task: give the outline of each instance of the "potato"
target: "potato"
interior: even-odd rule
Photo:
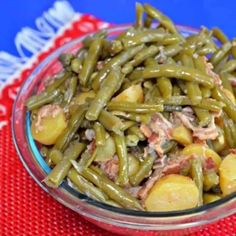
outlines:
[[[215,194],[211,194],[205,193],[204,195],[203,193],[203,198],[204,204],[207,204],[218,200],[222,198],[220,196]]]
[[[227,145],[223,129],[219,128],[218,127],[219,135],[217,138],[218,139],[212,140],[212,143],[215,151],[218,152],[220,152],[225,149]]]
[[[106,139],[105,144],[106,145],[100,146],[97,147],[97,151],[95,159],[95,161],[100,161],[102,162],[107,161],[113,159],[114,153],[115,155],[116,149],[115,144],[113,140],[109,135]]]
[[[205,191],[209,191],[212,188],[218,185],[219,183],[219,177],[215,171],[213,170],[208,170],[210,171],[206,171],[204,174],[203,182],[203,186]]]
[[[194,181],[190,178],[185,176],[175,174],[171,174],[162,178],[154,185],[145,201],[145,206],[148,211],[171,211],[182,210],[196,207],[198,205],[199,195],[199,191]]]
[[[133,85],[123,91],[114,98],[113,97],[112,101],[121,102],[127,101],[128,102],[133,102],[142,103],[144,99],[143,91],[141,85],[142,84],[136,84],[138,85]]]
[[[136,174],[140,167],[140,163],[138,159],[132,155],[130,154],[128,154],[128,158],[129,166],[128,173],[129,177],[135,174]]]
[[[208,148],[201,144],[190,144],[183,149],[181,153],[184,155],[193,155],[202,156],[206,158],[211,158],[214,162],[217,168],[218,169],[222,160],[221,159],[221,158],[216,152],[209,148]]]
[[[179,126],[174,128],[172,132],[172,136],[174,140],[181,144],[185,146],[191,144],[192,142],[192,136],[191,131],[184,126],[182,125]]]
[[[236,154],[230,154],[226,156],[221,163],[219,170],[220,178],[220,187],[223,193],[223,196],[225,196],[231,193],[236,191]]]
[[[55,144],[56,141],[60,134],[64,131],[67,126],[66,118],[64,113],[63,110],[55,116],[51,116],[51,115],[44,117],[41,118],[40,124],[40,128],[38,128],[37,119],[33,120],[31,126],[32,137],[40,143],[46,145],[50,145]]]

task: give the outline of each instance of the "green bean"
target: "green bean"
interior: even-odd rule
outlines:
[[[46,93],[50,93],[53,92],[61,86],[71,75],[71,73],[69,72],[64,72],[64,73],[54,80],[53,83],[46,87],[45,91]]]
[[[114,41],[111,41],[109,46],[108,49],[107,49],[111,56],[117,55],[116,54],[121,52],[123,50],[123,46],[121,42],[122,41],[116,40],[112,40]]]
[[[55,142],[54,148],[55,148],[61,151],[65,150],[71,141],[75,134],[79,128],[84,118],[85,114],[86,107],[84,106],[79,106],[76,111],[72,116],[69,121],[68,127],[67,127],[57,139],[56,144]]]
[[[115,140],[116,152],[119,159],[119,172],[118,177],[116,181],[116,183],[122,186],[126,186],[127,185],[129,181],[128,174],[128,163],[127,150],[126,146],[125,139],[124,135],[120,135],[114,134],[113,136],[114,142]]]
[[[142,32],[138,32],[133,36],[127,36],[122,39],[122,42],[125,48],[127,48],[139,45],[145,43],[150,43],[154,42],[157,43],[161,43],[164,45],[175,44],[179,43],[180,40],[178,36],[176,35],[169,35],[169,34],[158,31],[158,29],[149,29]]]
[[[234,148],[236,145],[236,128],[234,122],[230,119],[228,119],[228,124],[231,131],[232,136],[234,144]]]
[[[144,4],[144,9],[147,13],[149,15],[153,18],[158,20],[162,26],[163,26],[172,33],[178,33],[178,32],[174,24],[169,17],[168,17],[161,12],[150,5],[148,4]]]
[[[158,46],[152,45],[149,47],[145,47],[135,55],[133,59],[129,62],[122,68],[122,72],[126,74],[130,74],[128,73],[132,72],[133,68],[134,67],[140,64],[145,60],[150,57],[155,56],[155,55],[159,50]]]
[[[68,87],[64,94],[64,100],[66,104],[69,104],[71,101],[76,92],[77,88],[77,78],[78,77],[74,76],[68,81]]]
[[[168,57],[173,57],[177,55],[182,49],[182,47],[180,45],[176,44],[172,45],[169,45],[164,48],[164,54]]]
[[[83,43],[84,48],[89,48],[93,42],[98,40],[103,39],[107,36],[107,31],[103,29],[101,30],[100,30],[96,33],[88,36],[84,39],[82,43]]]
[[[117,89],[120,84],[120,68],[113,68],[108,75],[104,82],[102,86],[96,95],[94,99],[91,103],[89,108],[85,115],[88,120],[97,120],[101,111],[103,108],[111,98]]]
[[[161,104],[147,104],[141,103],[123,102],[118,102],[110,101],[107,106],[108,110],[115,110],[119,111],[132,112],[142,114],[148,113],[159,112],[163,111],[163,105]]]
[[[80,83],[84,86],[86,86],[88,80],[94,70],[102,49],[102,39],[96,39],[98,40],[94,40],[91,44],[88,51],[88,54],[84,60],[81,72],[80,71],[79,77]]]
[[[61,161],[56,164],[56,165],[46,178],[45,180],[44,180],[47,185],[51,187],[58,187],[66,176],[71,166],[71,162],[69,161],[77,159],[80,154],[84,149],[85,148],[85,144],[81,143],[72,143],[67,150],[66,149],[65,155]]]
[[[158,61],[152,57],[148,58],[147,58],[144,63],[145,66],[147,67],[151,66],[155,66],[158,65]]]
[[[79,74],[82,68],[82,60],[78,58],[74,58],[71,63],[71,70],[76,73]]]
[[[227,43],[229,40],[227,36],[223,33],[223,31],[216,27],[215,26],[212,30],[213,36],[216,38],[223,44]]]
[[[83,152],[79,161],[78,160],[78,165],[79,167],[77,168],[80,168],[80,172],[84,171],[82,170],[89,167],[94,160],[96,156],[97,152],[96,148],[95,151],[92,153],[91,153],[87,150]]]
[[[212,115],[210,114],[208,110],[200,108],[195,107],[194,110],[195,113],[199,121],[200,126],[205,127],[203,126],[207,126],[210,123],[212,119]]]
[[[123,131],[124,126],[123,122],[116,116],[112,114],[111,113],[104,110],[102,110],[98,119],[98,120],[103,126],[106,130],[111,131],[112,131],[117,134],[121,134],[122,129]]]
[[[56,149],[51,149],[53,150],[50,150],[48,154],[49,158],[53,164],[57,164],[59,162],[63,159],[63,153],[60,151]]]
[[[136,3],[136,20],[135,27],[140,28],[143,26],[143,8],[141,4],[137,2]]]
[[[140,122],[147,123],[149,122],[151,118],[150,114],[144,114],[146,115],[141,114],[131,113],[127,113],[119,111],[113,111],[113,114],[123,118],[126,119],[140,123]],[[121,130],[123,130],[122,128]]]
[[[236,39],[233,39],[232,41],[232,45],[231,52],[234,59],[236,59]]]
[[[106,132],[104,128],[99,122],[95,122],[94,126],[95,136],[96,146],[103,146],[105,143],[106,136]]]
[[[211,77],[202,73],[195,69],[194,68],[190,68],[178,65],[174,65],[168,64],[170,65],[161,65],[157,66],[147,67],[141,70],[136,69],[130,74],[129,79],[134,80],[141,78],[146,79],[161,77],[176,78],[188,81],[192,81],[200,84],[205,86],[209,88],[213,88],[214,86],[214,79]]]
[[[130,177],[130,181],[133,186],[138,186],[142,181],[142,180],[148,176],[153,166],[154,162],[156,158],[150,155],[148,155],[141,164],[139,169],[137,173],[134,175]]]
[[[137,123],[134,121],[125,121],[123,122],[124,126],[122,130],[123,131],[124,131],[135,125]]]
[[[126,146],[130,147],[134,147],[138,145],[139,140],[138,136],[137,136],[133,134],[129,134],[125,136],[125,140]]]
[[[199,190],[199,199],[198,206],[201,206],[203,203],[203,175],[202,162],[201,158],[194,158],[192,161],[192,175],[193,179],[195,182]]]
[[[212,56],[210,59],[210,62],[215,66],[225,57],[230,50],[231,50],[232,46],[231,42],[226,42],[226,43],[222,45],[222,47],[217,50]]]
[[[108,62],[104,66],[98,73],[96,77],[94,79],[92,85],[93,89],[97,91],[100,86],[100,85],[103,80],[107,75],[112,68],[122,66],[135,56],[139,51],[143,49],[144,45],[138,45],[140,46],[133,47],[123,51],[114,57]]]
[[[58,89],[54,90],[56,91],[50,92],[43,92],[38,95],[32,96],[26,101],[26,105],[28,110],[33,110],[39,108],[44,105],[49,103],[53,102],[55,98],[57,98],[60,94],[60,90]]]
[[[145,18],[144,23],[144,27],[146,28],[150,28],[152,24],[153,18],[151,16],[147,15]]]
[[[235,122],[236,122],[236,107],[228,97],[226,96],[222,90],[223,89],[218,88],[214,88],[212,91],[212,97],[224,103],[226,105],[223,108],[223,109],[230,118]]]
[[[206,55],[215,53],[216,51],[215,45],[211,44],[206,44],[205,46],[197,50],[197,54],[200,56],[204,56]]]
[[[121,208],[122,208],[122,206],[116,202],[112,200],[107,200],[103,202],[106,204],[114,207]]]
[[[111,199],[120,204],[125,208],[141,210],[142,208],[138,200],[133,197],[128,193],[120,187],[107,178],[106,176],[97,174],[95,171],[90,168],[85,168],[81,174],[83,177],[90,181],[97,186],[108,195]],[[76,161],[72,161],[74,168],[78,171],[77,166],[78,168],[78,165]]]
[[[58,58],[61,63],[64,67],[69,66],[71,62],[74,57],[74,55],[70,53],[64,53],[60,55],[59,58]]]
[[[235,70],[236,70],[236,60],[231,60],[227,62],[226,63],[224,66],[221,71],[222,73],[227,72],[229,73]]]
[[[220,76],[222,83],[223,87],[226,89],[227,89],[233,93],[233,89],[229,79],[230,77],[231,76],[227,73],[221,73]]]
[[[224,128],[225,137],[230,148],[234,148],[235,143],[234,141],[232,132],[229,124],[229,120],[226,115],[222,114],[224,115],[222,115],[224,126],[223,130]]]
[[[146,139],[142,132],[141,132],[140,128],[136,126],[133,126],[128,129],[128,134],[132,134],[136,135],[139,139],[139,140],[144,141]]]
[[[73,167],[72,169],[70,169],[68,173],[68,177],[73,183],[77,188],[78,186],[79,191],[85,194],[89,197],[99,201],[105,202],[108,201],[108,197],[106,194],[83,177],[80,175],[78,173]]]
[[[202,100],[198,105],[197,103],[196,107],[206,109],[210,111],[217,112],[221,111],[221,109],[225,106],[224,103],[223,103],[211,98],[205,98],[207,99],[202,99]],[[167,105],[183,106],[187,106],[186,105],[192,106],[191,100],[188,97],[184,96],[172,96],[170,99],[164,100],[164,104]]]
[[[163,98],[166,99],[170,98],[172,95],[172,84],[169,78],[162,77],[158,79],[157,82],[158,87],[161,93]]]
[[[172,95],[175,96],[180,96],[181,95],[181,91],[179,87],[176,85],[174,85],[172,91]]]

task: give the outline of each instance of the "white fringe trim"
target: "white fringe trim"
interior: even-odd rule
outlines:
[[[36,19],[35,23],[36,25],[36,29],[25,27],[16,35],[15,39],[15,43],[18,54],[18,56],[9,54],[9,53],[0,50],[0,95],[3,88],[8,84],[12,83],[12,80],[17,77],[23,69],[28,67],[35,61],[38,52],[46,50],[52,46],[53,39],[58,35],[62,34],[66,28],[70,26],[72,21],[79,18],[80,14],[76,14],[69,2],[64,0],[65,1],[56,1],[53,5],[48,11],[44,12],[42,16]]]

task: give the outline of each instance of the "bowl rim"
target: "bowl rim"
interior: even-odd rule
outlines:
[[[80,196],[79,200],[80,199],[86,200],[86,203],[95,207],[97,207],[112,213],[116,213],[134,217],[163,218],[171,218],[181,216],[191,216],[197,214],[203,213],[210,210],[212,211],[219,207],[223,207],[223,205],[231,201],[236,199],[236,193],[233,193],[221,199],[211,203],[201,206],[190,209],[177,211],[165,212],[157,212],[139,211],[128,209],[120,208],[108,205],[104,203],[94,200],[87,196],[72,189],[69,185],[67,186],[63,183],[58,189],[62,188],[74,195],[76,191]],[[59,54],[65,51],[73,46],[82,40],[89,35],[95,34],[93,32],[74,39],[58,48],[51,53],[39,63],[25,80],[22,84],[15,100],[12,111],[11,128],[12,133],[13,141],[19,157],[23,165],[30,175],[41,188],[48,193],[55,199],[64,205],[74,210],[74,208],[72,208],[62,200],[61,200],[49,191],[46,186],[41,183],[36,177],[25,161],[21,153],[15,134],[14,127],[15,117],[14,112],[16,109],[17,103],[22,91],[26,85],[29,81],[33,81],[35,74],[37,74],[39,69],[44,67],[47,63],[53,59]],[[106,30],[110,33],[125,30],[131,24],[121,24],[123,25],[113,26]],[[200,30],[187,26],[177,25],[179,30],[188,33],[196,33]],[[221,218],[230,214],[235,213],[236,209],[232,209],[224,214],[217,217]],[[32,152],[32,158],[34,158],[38,161],[37,157]],[[45,167],[40,166],[43,170],[45,173]],[[31,145],[35,145],[34,139]],[[211,221],[215,221],[216,217]],[[69,187],[70,189],[66,188]]]

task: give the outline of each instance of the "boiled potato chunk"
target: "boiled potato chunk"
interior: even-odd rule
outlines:
[[[142,103],[144,99],[143,91],[141,85],[142,84],[136,84],[138,85],[133,85],[123,91],[114,98],[111,100],[118,102],[124,102],[122,101],[133,102]]]
[[[97,151],[95,159],[97,161],[105,162],[106,161],[113,159],[114,153],[115,155],[116,149],[115,144],[113,140],[109,135],[106,139],[105,144],[102,146],[97,146]]]
[[[64,131],[67,126],[66,118],[64,113],[63,110],[54,116],[50,115],[41,118],[40,123],[39,125],[38,120],[38,118],[32,121],[31,128],[32,135],[34,139],[38,141],[40,143],[46,145],[50,145],[55,144],[56,141],[60,134]]]
[[[214,162],[217,168],[219,168],[221,161],[222,161],[221,158],[216,152],[209,148],[201,144],[190,144],[183,149],[182,154],[187,155],[195,155],[200,156],[206,158],[211,158]]]
[[[218,200],[222,198],[220,196],[215,194],[211,194],[205,193],[204,195],[203,193],[203,198],[204,204],[207,204]]]
[[[192,179],[188,177],[180,175],[175,174],[171,174],[162,178],[154,185],[145,201],[145,206],[148,211],[171,211],[182,210],[196,207],[198,205],[199,195],[199,191],[196,185]]]
[[[184,126],[182,125],[179,126],[174,128],[172,132],[172,136],[174,140],[181,144],[185,146],[191,144],[193,140],[192,141],[192,136],[191,131]]]
[[[220,186],[224,196],[236,191],[236,154],[228,154],[223,160],[221,164],[219,169],[220,179]]]

